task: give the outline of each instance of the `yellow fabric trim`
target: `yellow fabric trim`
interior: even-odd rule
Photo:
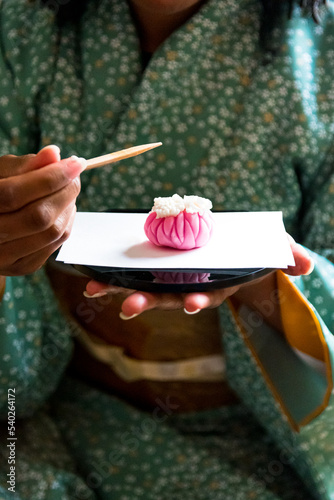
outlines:
[[[261,371],[264,378],[274,397],[279,404],[289,423],[294,431],[299,431],[300,427],[304,426],[320,414],[328,405],[333,388],[332,372],[328,347],[325,340],[320,323],[312,308],[300,291],[281,270],[276,272],[284,334],[288,343],[292,346],[307,354],[325,362],[326,368],[326,375],[328,386],[322,404],[318,407],[300,422],[296,422],[289,410],[284,403],[274,384],[267,374],[259,358],[247,332],[239,319],[238,310],[238,305],[232,298],[227,301],[236,322],[243,336],[245,342],[252,354]],[[304,332],[307,331],[307,339]]]
[[[279,291],[281,315],[284,328],[284,332],[286,339],[291,346],[317,359],[325,362],[325,352],[328,351],[327,346],[322,334],[322,329],[316,316],[310,305],[306,300],[299,290],[289,279],[283,272],[279,271],[277,274],[277,283]]]
[[[298,426],[292,417],[290,413],[284,404],[280,396],[271,380],[268,376],[250,340],[250,338],[244,327],[240,321],[237,309],[233,300],[227,299],[227,301],[231,310],[235,320],[243,336],[245,342],[252,354],[255,360],[261,371],[263,376],[275,399],[280,405],[283,412],[286,416],[291,427],[296,431],[298,431]]]
[[[285,337],[288,343],[293,347],[315,358],[324,362],[326,367],[327,389],[323,403],[302,421],[298,424],[301,426],[305,425],[321,413],[327,407],[333,388],[333,381],[329,350],[323,334],[321,325],[312,307],[300,291],[282,271],[277,271],[277,283],[279,291],[281,314]]]

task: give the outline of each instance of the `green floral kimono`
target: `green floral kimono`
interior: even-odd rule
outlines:
[[[1,415],[0,498],[5,500],[140,499],[291,500],[334,499],[334,408],[333,404],[334,254],[334,21],[331,9],[321,26],[317,26],[296,7],[290,20],[284,19],[282,27],[273,34],[274,53],[264,53],[258,43],[260,9],[259,0],[209,0],[193,18],[158,49],[147,66],[143,67],[137,36],[125,0],[92,1],[77,29],[57,28],[52,10],[38,8],[33,0],[1,0],[0,5],[0,154],[26,154],[52,142],[60,146],[63,157],[73,154],[89,158],[136,144],[163,141],[163,147],[111,167],[83,173],[78,210],[96,211],[114,208],[150,208],[154,197],[190,193],[210,198],[217,210],[283,210],[286,229],[314,253],[315,269],[310,276],[293,279],[278,275],[285,340],[280,337],[262,321],[255,321],[250,310],[221,306],[221,320],[230,383],[243,403],[199,413],[176,415],[164,400],[154,412],[143,412],[101,391],[63,375],[73,350],[69,326],[59,311],[43,271],[24,277],[9,278],[0,308],[0,407]],[[15,447],[8,433],[8,389],[15,389]],[[10,443],[15,450],[15,492],[10,489]]]

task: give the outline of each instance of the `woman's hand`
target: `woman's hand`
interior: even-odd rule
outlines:
[[[108,285],[95,281],[90,281],[87,285],[84,296],[93,298],[102,296],[108,294],[122,294],[126,297],[122,304],[122,311],[120,315],[122,319],[130,319],[145,311],[153,309],[172,310],[184,308],[185,312],[189,314],[194,314],[200,311],[201,309],[217,307],[225,300],[239,289],[239,287],[233,287],[202,293],[152,293],[144,292]]]
[[[18,156],[8,155],[0,157],[0,275],[6,276],[30,274],[42,266],[50,255],[67,239],[70,233],[76,210],[75,202],[80,190],[80,180],[79,175],[85,168],[85,160],[74,157],[61,160],[58,146],[48,146],[35,155]]]
[[[255,304],[263,302],[263,297],[268,297],[275,291],[276,285],[275,272],[248,284],[216,290],[208,292],[176,294],[166,293],[158,294],[143,292],[107,285],[93,280],[87,284],[85,295],[87,297],[98,297],[107,294],[122,294],[126,297],[122,305],[121,317],[124,319],[130,319],[147,310],[158,308],[168,310],[184,308],[188,314],[194,314],[205,308],[219,307],[228,297],[234,295],[237,300],[245,303],[251,307]],[[309,274],[313,268],[313,262],[306,250],[300,245],[295,242],[292,237],[288,236],[295,261],[295,266],[291,266],[283,272],[292,275],[298,275]],[[269,322],[280,330],[280,322],[279,309],[275,308]]]

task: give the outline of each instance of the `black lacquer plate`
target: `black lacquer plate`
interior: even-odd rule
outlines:
[[[150,292],[173,292],[178,293],[201,292],[230,287],[250,282],[274,271],[268,268],[244,269],[205,269],[201,270],[179,269],[158,270],[126,269],[109,267],[73,265],[74,268],[84,274],[96,280],[116,286]]]
[[[72,265],[75,269],[95,280],[121,287],[150,292],[167,293],[173,292],[178,293],[201,292],[230,287],[250,282],[268,274],[274,270],[269,268],[235,269],[167,269],[149,269],[106,267],[82,265]],[[130,210],[118,209],[120,210],[109,210],[109,212],[134,212]],[[147,213],[147,210],[135,210],[139,213]]]

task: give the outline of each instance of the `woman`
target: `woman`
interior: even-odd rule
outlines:
[[[330,362],[332,317],[333,235],[331,215],[333,172],[332,160],[333,108],[332,16],[328,14],[319,28],[295,4],[269,2],[263,9],[257,0],[168,1],[89,1],[82,5],[81,18],[73,1],[62,6],[48,0],[45,7],[21,0],[15,4],[5,0],[1,5],[2,47],[1,152],[19,156],[1,158],[2,237],[0,267],[5,288],[1,306],[3,416],[6,420],[8,388],[16,388],[16,410],[23,419],[18,429],[16,493],[23,498],[48,498],[55,492],[61,498],[230,498],[331,498],[333,487],[330,423],[332,378]],[[258,283],[226,291],[232,297],[227,305],[225,292],[166,297],[108,288],[111,294],[93,297],[106,291],[105,286],[51,267],[47,273],[67,318],[61,316],[42,270],[32,274],[69,235],[76,206],[81,210],[150,208],[155,195],[195,193],[210,198],[218,210],[283,210],[288,232],[313,251],[314,273],[294,281],[277,272]],[[78,177],[85,162],[69,156],[91,157],[131,145],[163,140],[164,152],[156,150],[113,168],[82,173],[80,197]],[[173,372],[164,382],[160,376],[165,362],[174,361],[179,368],[184,360],[191,360],[198,376],[179,380]],[[158,377],[130,379],[122,370],[129,358],[139,367],[153,361]],[[306,276],[313,266],[307,252],[293,244],[297,265],[290,273]],[[122,365],[102,363],[95,346],[102,344],[105,353],[122,347]],[[219,363],[214,379],[200,367],[203,355]],[[249,408],[279,443],[280,450],[272,451],[272,443],[245,408]],[[72,354],[72,335],[77,340],[69,377],[63,375]],[[229,385],[223,377],[222,341],[227,358]],[[111,395],[116,394],[146,409],[142,412]],[[307,485],[302,486],[289,468],[293,465]],[[3,496],[9,495],[4,462]],[[47,144],[35,157],[20,157]],[[229,383],[247,405],[237,402]],[[120,308],[127,319],[138,315],[125,323],[118,316]],[[319,308],[316,314],[304,298]],[[66,444],[58,445],[61,434]],[[316,13],[320,2],[312,3]]]

